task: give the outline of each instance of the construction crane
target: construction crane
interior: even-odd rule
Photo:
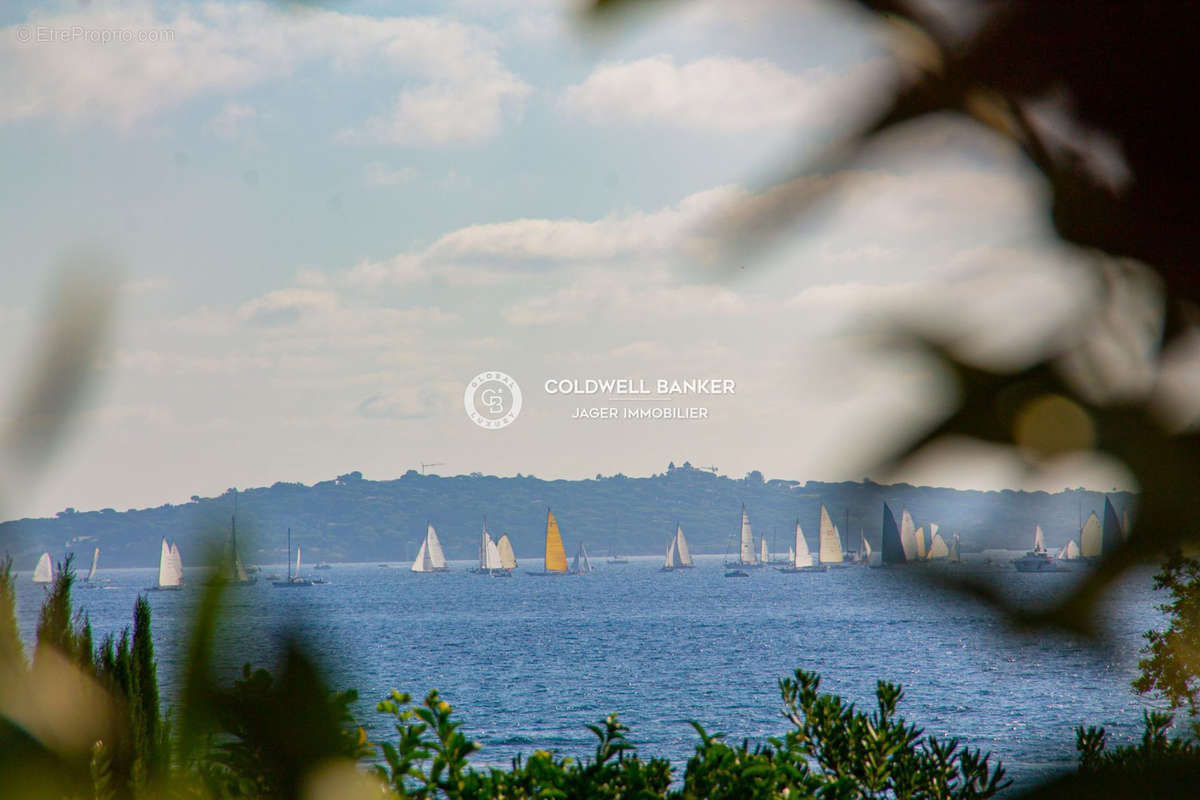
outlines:
[[[444,462],[430,462],[432,463],[421,462],[421,471],[424,475],[427,467],[439,466],[444,465]]]

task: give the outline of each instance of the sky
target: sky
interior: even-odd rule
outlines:
[[[940,332],[978,360],[1012,364],[1031,358],[1044,334],[1072,325],[1092,287],[1081,279],[1083,256],[1057,246],[1046,222],[1046,188],[1013,146],[966,122],[943,117],[907,127],[833,173],[799,175],[832,186],[823,204],[752,251],[721,249],[720,222],[772,193],[773,178],[811,160],[879,106],[899,74],[890,31],[837,3],[764,1],[671,3],[603,30],[586,27],[570,3],[517,0],[310,3],[17,0],[0,9],[0,357],[0,417],[10,414],[36,356],[51,294],[68,261],[91,260],[117,265],[118,309],[70,436],[35,480],[10,480],[0,516],[50,515],[64,508],[145,507],[280,481],[315,482],[354,470],[379,480],[416,470],[568,478],[661,473],[671,461],[802,481],[883,478],[966,488],[1108,488],[1127,480],[1119,466],[1090,459],[1065,459],[1031,475],[1011,453],[950,445],[891,474],[874,470],[874,460],[950,409],[953,391],[933,366],[886,344],[899,325]],[[628,398],[550,395],[548,379],[731,379],[733,394]],[[511,426],[487,431],[467,418],[463,391],[484,371],[503,371],[521,386],[522,410]],[[703,419],[572,419],[578,407],[703,406]]]

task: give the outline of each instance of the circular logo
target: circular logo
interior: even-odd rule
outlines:
[[[513,378],[502,372],[494,371],[486,371],[476,376],[468,383],[464,395],[464,407],[469,418],[476,424],[485,429],[498,429],[508,426],[516,419],[522,409],[522,395],[518,384]]]

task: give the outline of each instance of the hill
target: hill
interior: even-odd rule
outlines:
[[[401,561],[413,557],[428,521],[435,525],[449,558],[475,558],[482,517],[493,534],[509,533],[519,559],[529,564],[541,558],[547,506],[554,509],[570,554],[582,538],[592,554],[659,554],[678,520],[696,553],[727,553],[738,525],[741,504],[746,504],[755,533],[777,538],[782,551],[797,519],[815,546],[820,503],[824,503],[853,549],[862,530],[875,548],[879,545],[882,505],[886,501],[898,515],[907,506],[919,526],[936,521],[944,533],[960,532],[963,550],[1028,548],[1035,523],[1042,526],[1051,549],[1078,535],[1080,513],[1102,512],[1104,495],[1079,488],[1056,493],[1012,491],[984,492],[870,482],[765,481],[757,471],[737,480],[684,465],[650,477],[601,476],[588,480],[546,480],[532,476],[424,475],[411,471],[395,480],[371,481],[354,472],[314,484],[282,483],[236,492],[239,543],[247,563],[282,563],[287,527],[304,550],[306,561]],[[233,489],[216,498],[193,497],[190,503],[118,512],[112,509],[82,513],[68,508],[53,518],[24,519],[0,523],[0,550],[12,553],[20,569],[31,569],[39,552],[47,549],[57,559],[71,549],[83,557],[95,546],[101,546],[104,566],[155,566],[161,536],[178,541],[188,563],[196,563],[204,541],[227,536],[236,498]],[[1109,494],[1119,512],[1132,507],[1136,497],[1128,493]]]

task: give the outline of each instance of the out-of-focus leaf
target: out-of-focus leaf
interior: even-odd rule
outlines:
[[[62,270],[59,286],[49,309],[43,340],[35,346],[31,375],[24,381],[8,428],[3,433],[3,450],[15,469],[24,472],[38,468],[47,460],[75,412],[92,376],[94,365],[106,342],[113,312],[116,288],[115,271],[111,265],[95,259],[74,258],[67,261]]]
[[[933,578],[944,586],[978,597],[1007,611],[1015,622],[1024,625],[1052,624],[1087,633],[1094,633],[1094,608],[1112,582],[1132,566],[1166,554],[1194,540],[1198,534],[1193,505],[1200,492],[1200,437],[1194,434],[1170,435],[1143,404],[1100,407],[1080,397],[1050,363],[1041,363],[1017,372],[999,373],[964,363],[937,343],[923,342],[919,346],[954,376],[960,392],[959,408],[948,418],[901,449],[898,459],[909,458],[942,436],[965,436],[996,444],[1015,446],[1021,411],[1049,396],[1070,398],[1090,419],[1096,450],[1111,455],[1129,468],[1142,490],[1135,525],[1117,549],[1105,555],[1067,597],[1051,609],[1033,612],[1010,606],[994,586],[974,579],[943,576]]]

